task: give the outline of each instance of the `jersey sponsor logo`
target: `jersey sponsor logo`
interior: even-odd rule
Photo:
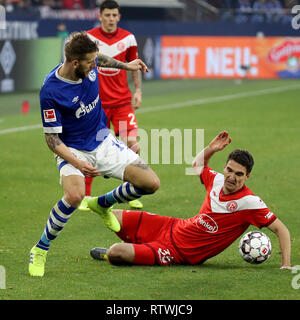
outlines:
[[[158,252],[159,259],[162,264],[168,264],[172,263],[172,262],[174,259],[173,255],[172,257],[170,251],[168,249],[162,250],[164,249],[159,248],[157,252]]]
[[[96,80],[96,72],[93,70],[91,70],[88,75],[89,80],[93,82]]]
[[[200,214],[196,221],[197,228],[198,227],[202,230],[209,233],[216,233],[218,230],[218,226],[217,224],[209,215],[205,214]]]
[[[274,214],[273,212],[269,211],[265,216],[266,219],[270,219]]]
[[[99,74],[106,76],[114,76],[120,73],[121,69],[111,68],[102,67],[98,67],[97,69]]]
[[[236,201],[232,200],[233,201],[229,201],[226,206],[226,208],[229,212],[233,212],[237,211],[238,205]]]
[[[83,116],[84,116],[93,110],[96,106],[99,100],[99,95],[98,95],[95,100],[90,103],[86,106],[81,100],[80,103],[80,107],[76,110],[75,115],[78,119]]]
[[[55,115],[55,110],[53,109],[49,109],[47,110],[43,110],[44,117],[44,121],[47,123],[49,122],[53,122],[57,121],[56,114]]]

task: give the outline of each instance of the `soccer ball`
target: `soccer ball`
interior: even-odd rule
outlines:
[[[268,236],[263,233],[259,231],[252,231],[245,234],[240,240],[238,248],[239,248],[239,252],[242,258],[247,262],[255,264],[259,264],[267,260],[271,254],[272,248],[271,242]]]

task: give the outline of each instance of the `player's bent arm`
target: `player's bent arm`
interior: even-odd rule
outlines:
[[[207,166],[211,157],[215,152],[208,146],[202,150],[195,158],[192,163],[192,167],[195,172],[198,176],[200,176],[202,172],[204,167]]]
[[[196,174],[199,175],[201,174],[204,167],[208,165],[210,159],[214,153],[223,150],[230,142],[231,144],[231,139],[229,136],[227,131],[222,131],[210,142],[208,146],[201,151],[195,158],[192,163],[192,166]]]
[[[56,154],[75,167],[78,168],[80,160],[75,157],[61,140],[58,135],[59,134],[53,133],[45,133],[45,138],[48,146],[50,150]]]
[[[138,71],[131,71],[132,80],[135,88],[136,92],[140,92],[141,94],[142,88],[142,80],[141,73],[138,69]]]
[[[98,66],[105,67],[110,67],[119,69],[123,69],[127,70],[126,64],[122,62],[112,58],[106,55],[98,53],[97,60],[97,62]]]
[[[97,60],[97,65],[101,67],[105,67],[121,69],[132,71],[142,70],[144,72],[148,72],[148,69],[144,62],[139,59],[136,59],[128,63],[124,63],[120,61],[100,53],[98,53]]]
[[[274,222],[270,224],[267,228],[276,234],[278,238],[281,250],[282,259],[281,268],[286,268],[290,269],[291,268],[291,264],[290,259],[291,251],[290,234],[288,228],[277,218]]]
[[[93,167],[90,163],[80,160],[73,155],[72,153],[65,144],[64,144],[56,133],[45,133],[45,138],[48,146],[50,150],[78,169],[86,176],[95,176],[100,175],[100,172]]]

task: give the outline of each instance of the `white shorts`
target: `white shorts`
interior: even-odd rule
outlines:
[[[140,156],[129,148],[122,142],[116,138],[110,133],[107,137],[98,147],[91,151],[87,151],[79,150],[69,147],[69,149],[73,154],[74,156],[83,161],[90,162],[96,169],[100,170],[101,175],[104,176],[113,177],[118,179],[123,180],[126,166],[135,161]],[[77,175],[84,177],[83,173],[72,165],[68,163],[62,158],[55,154],[55,157],[60,174],[60,180],[62,176]]]

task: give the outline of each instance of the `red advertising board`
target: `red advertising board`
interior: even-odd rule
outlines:
[[[300,38],[268,37],[213,37],[191,36],[163,36],[161,39],[161,49],[160,66],[161,78],[239,78],[246,77],[255,79],[264,78],[300,78]]]

